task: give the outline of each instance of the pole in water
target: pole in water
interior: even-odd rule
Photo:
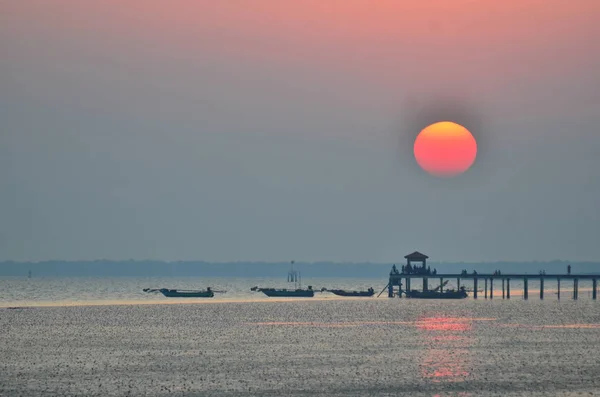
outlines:
[[[560,299],[560,285],[561,281],[560,277],[558,278],[557,279],[557,295],[559,301]]]
[[[389,282],[378,295],[377,297],[379,297],[389,286],[389,292],[388,297],[391,298],[393,297],[393,288]]]
[[[488,297],[488,279],[486,276],[485,280],[484,297],[486,300]]]
[[[507,278],[506,281],[506,298],[509,299],[510,299],[510,278]]]

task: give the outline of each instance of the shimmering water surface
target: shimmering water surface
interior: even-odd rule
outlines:
[[[212,287],[228,289],[227,295],[215,300],[192,299],[190,304],[160,304],[167,299],[132,290],[147,287],[199,287],[193,280],[162,279],[150,284],[149,279],[89,279],[3,280],[0,285],[2,305],[19,304],[0,309],[0,396],[85,395],[281,396],[285,395],[370,396],[469,396],[544,395],[575,396],[600,394],[600,306],[580,294],[580,300],[537,299],[434,301],[382,298],[347,299],[325,297],[319,299],[271,300],[246,292],[247,287],[264,282],[211,280]],[[315,287],[328,286],[383,289],[375,280],[312,280]],[[36,294],[32,296],[18,290],[25,287]],[[151,302],[142,306],[131,302]]]
[[[91,277],[40,278],[6,277],[0,279],[0,307],[23,306],[40,306],[104,304],[150,304],[182,302],[171,298],[166,298],[160,293],[144,293],[143,288],[203,289],[210,286],[215,290],[225,290],[226,294],[217,294],[209,302],[224,301],[254,301],[273,300],[261,293],[251,292],[250,288],[254,286],[288,288],[295,286],[286,282],[285,278],[225,278],[175,277],[153,278],[117,277],[113,278]],[[357,290],[365,290],[370,287],[374,288],[377,295],[385,288],[388,279],[316,278],[307,278],[301,281],[303,287],[310,285],[317,291],[324,287]],[[591,299],[591,280],[579,280],[579,299]],[[556,299],[557,284],[554,280],[545,280],[546,299]],[[511,298],[522,299],[522,280],[511,280]],[[561,298],[572,299],[573,282],[563,280],[561,288]],[[529,283],[529,297],[535,299],[539,290],[539,282],[533,278]],[[502,298],[501,279],[494,282],[494,296]],[[338,299],[334,294],[317,292],[314,299]],[[484,281],[479,281],[479,297],[484,298]],[[186,298],[184,302],[207,302],[203,298],[192,299]],[[463,287],[472,288],[472,280],[463,280]],[[421,288],[420,280],[414,279],[412,288]],[[456,282],[451,279],[446,288],[456,288]],[[430,288],[437,286],[436,279],[429,279]],[[388,291],[384,291],[380,297],[385,297]]]

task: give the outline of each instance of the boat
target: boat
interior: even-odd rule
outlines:
[[[287,289],[265,288],[256,288],[252,290],[262,292],[269,297],[314,297],[314,291],[310,285],[307,289],[300,289],[302,288],[294,289]]]
[[[301,279],[300,272],[293,269],[294,261],[291,261],[291,269],[288,273],[287,280],[288,283],[294,282],[294,288],[289,289],[285,288],[266,288],[252,287],[250,291],[262,292],[269,297],[314,297],[314,292],[313,287],[309,285],[307,289],[301,289]]]
[[[207,293],[210,291],[214,294],[221,293],[226,293],[226,290],[214,290],[209,287],[206,291],[196,290],[181,290],[161,288],[144,288],[142,292],[153,293],[163,293],[163,289],[166,293],[174,295],[172,294],[179,293],[183,295],[180,295],[185,297],[192,293],[198,293],[208,295]]]
[[[334,289],[326,290],[330,292],[331,292],[336,295],[340,296],[353,297],[369,297],[374,295],[374,291],[373,288],[369,288],[368,290],[364,291],[349,291],[338,289]]]
[[[158,290],[161,293],[166,297],[177,297],[200,298],[207,298],[214,297],[214,293],[210,287],[205,290],[182,290],[170,289],[162,288]]]
[[[404,292],[407,298],[420,299],[464,299],[468,297],[468,295],[464,287],[462,287],[458,290],[452,290],[442,291],[438,290],[422,291],[415,290],[409,291]]]

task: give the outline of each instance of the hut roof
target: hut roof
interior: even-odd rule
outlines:
[[[430,258],[428,256],[417,251],[414,252],[404,257],[405,259],[417,261],[426,259]]]

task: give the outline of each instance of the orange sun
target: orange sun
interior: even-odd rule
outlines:
[[[414,144],[414,155],[419,166],[432,175],[443,177],[450,177],[458,175],[468,170],[474,162],[477,154],[477,142],[471,133],[463,126],[453,122],[447,121],[442,121],[430,125],[421,131],[417,137]]]

